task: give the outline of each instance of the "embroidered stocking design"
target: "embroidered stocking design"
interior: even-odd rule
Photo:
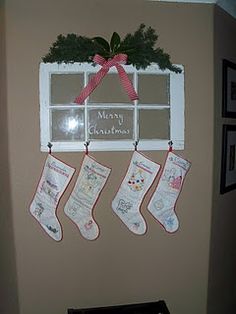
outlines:
[[[143,155],[136,151],[133,154],[128,170],[125,177],[122,182],[120,187],[112,203],[112,209],[129,229],[131,231],[136,234],[143,235],[146,231],[146,223],[140,212],[140,207],[144,197],[152,184],[160,168],[160,165],[155,163],[147,158]]]
[[[177,155],[172,152],[168,152],[168,153],[164,168],[157,187],[148,205],[148,209],[153,216],[162,224],[166,231],[171,233],[176,231],[179,226],[179,222],[177,217],[175,213],[175,206],[179,195],[181,191],[184,179],[191,165],[188,161]]]
[[[53,238],[54,240],[59,241],[62,239],[62,231],[61,226],[56,215],[57,206],[62,195],[69,183],[74,173],[75,169],[66,164],[49,154],[45,162],[42,174],[36,190],[36,192],[30,206],[30,212],[33,216],[40,224],[49,236]]]
[[[69,199],[65,206],[64,211],[67,216],[76,224],[80,231],[83,237],[89,240],[94,240],[98,237],[99,233],[99,229],[93,217],[93,209],[104,186],[106,182],[111,171],[111,169],[104,166],[99,163],[89,156],[85,155],[75,186]]]

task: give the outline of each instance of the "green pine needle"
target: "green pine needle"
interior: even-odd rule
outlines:
[[[144,24],[141,24],[134,34],[127,34],[122,41],[118,33],[114,32],[112,35],[110,42],[101,37],[95,37],[91,39],[83,36],[79,36],[75,34],[69,34],[65,36],[61,35],[58,36],[56,42],[52,44],[47,55],[41,59],[45,62],[53,63],[52,62],[62,63],[87,62],[91,63],[95,54],[99,54],[105,58],[106,60],[113,57],[119,53],[123,53],[127,54],[128,58],[127,64],[131,64],[138,69],[142,68],[144,69],[152,63],[157,63],[162,70],[168,69],[176,73],[180,73],[181,69],[173,65],[170,60],[170,56],[160,48],[154,48],[158,39],[158,36],[153,28],[149,27],[146,29]]]

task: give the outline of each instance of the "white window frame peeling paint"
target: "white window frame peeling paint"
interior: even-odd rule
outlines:
[[[168,88],[169,92],[169,104],[143,104],[135,101],[129,105],[125,104],[115,104],[103,103],[92,105],[86,99],[84,105],[79,106],[84,109],[85,137],[85,141],[69,141],[65,142],[57,141],[53,142],[51,138],[52,131],[51,110],[55,110],[76,108],[77,104],[51,104],[51,76],[54,74],[80,74],[84,75],[84,86],[88,81],[88,75],[95,73],[100,69],[100,66],[96,66],[86,63],[61,64],[55,63],[40,63],[40,111],[41,145],[41,151],[47,151],[49,141],[53,146],[53,151],[83,151],[85,142],[89,141],[88,134],[89,125],[88,118],[88,111],[91,109],[117,109],[122,108],[134,110],[133,126],[134,138],[131,140],[124,139],[106,140],[90,140],[89,149],[93,151],[121,151],[134,150],[134,141],[139,141],[138,146],[140,150],[168,150],[168,141],[172,140],[174,149],[180,150],[184,149],[184,127],[185,123],[184,112],[185,101],[184,96],[184,67],[181,65],[176,65],[183,70],[177,74],[169,70],[161,71],[157,64],[153,64],[145,69],[138,70],[134,67],[130,65],[123,66],[127,74],[133,74],[133,83],[135,90],[138,90],[138,77],[145,74],[158,75],[164,75],[168,76],[169,84]],[[138,132],[139,134],[139,109],[150,109],[155,110],[170,109],[169,131],[170,139],[139,139]],[[117,73],[114,67],[107,73]]]

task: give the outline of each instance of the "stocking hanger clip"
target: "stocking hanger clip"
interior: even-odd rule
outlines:
[[[137,148],[139,141],[139,140],[136,140],[133,145],[134,145],[135,152],[136,150],[137,152]]]
[[[87,141],[84,143],[85,149],[86,156],[88,153],[88,147],[90,143],[90,141]]]
[[[173,141],[171,139],[168,143],[169,147],[169,148],[170,153],[173,149]]]
[[[51,154],[51,149],[53,145],[51,144],[53,143],[48,142],[47,148],[48,146],[49,150],[49,154]]]

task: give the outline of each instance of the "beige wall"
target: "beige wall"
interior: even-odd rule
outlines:
[[[235,204],[236,202],[236,192],[232,191],[222,195],[219,194],[221,162],[222,125],[226,123],[232,124],[236,124],[235,119],[222,118],[222,59],[227,59],[236,63],[236,20],[222,10],[217,6],[214,14],[214,54],[215,88],[215,123],[214,168],[214,186],[212,216],[212,226],[211,247],[209,277],[209,289],[208,312],[210,314],[227,313],[231,314],[235,313],[236,302],[235,267],[236,263],[235,236],[235,227],[234,222],[236,218]]]
[[[11,191],[10,192],[9,174],[8,151],[7,113],[6,84],[6,68],[5,64],[6,60],[5,49],[4,5],[4,1],[0,1],[0,77],[0,141],[1,145],[0,164],[0,248],[0,294],[0,313],[11,313],[18,314],[17,282],[16,279],[16,266],[15,255],[12,220]]]
[[[11,175],[11,184],[20,308],[20,314],[65,314],[68,307],[85,307],[126,303],[152,301],[165,298],[172,314],[206,314],[210,226],[212,199],[213,121],[213,7],[209,5],[184,5],[143,1],[75,0],[28,0],[22,1],[8,0],[6,4],[7,74],[9,125],[9,156]],[[60,202],[58,215],[64,231],[64,240],[60,243],[56,243],[45,235],[28,212],[28,207],[41,171],[45,155],[39,151],[39,123],[38,68],[41,56],[46,54],[50,45],[60,33],[66,34],[72,32],[88,36],[100,35],[109,37],[114,30],[122,35],[135,30],[142,22],[155,28],[159,36],[159,43],[172,57],[173,62],[183,64],[185,68],[186,116],[186,149],[181,153],[193,163],[177,205],[177,212],[180,222],[180,230],[174,235],[167,234],[147,212],[146,206],[153,189],[148,194],[142,208],[142,212],[148,224],[148,233],[143,236],[136,236],[130,233],[112,212],[110,204],[129,162],[132,153],[119,152],[93,153],[94,157],[112,168],[112,174],[95,210],[95,217],[101,229],[101,234],[97,241],[89,242],[83,239],[74,225],[63,215],[63,206],[69,195],[70,188]],[[78,168],[82,158],[82,153],[55,154],[68,163]],[[150,158],[163,164],[166,152],[145,152]]]

